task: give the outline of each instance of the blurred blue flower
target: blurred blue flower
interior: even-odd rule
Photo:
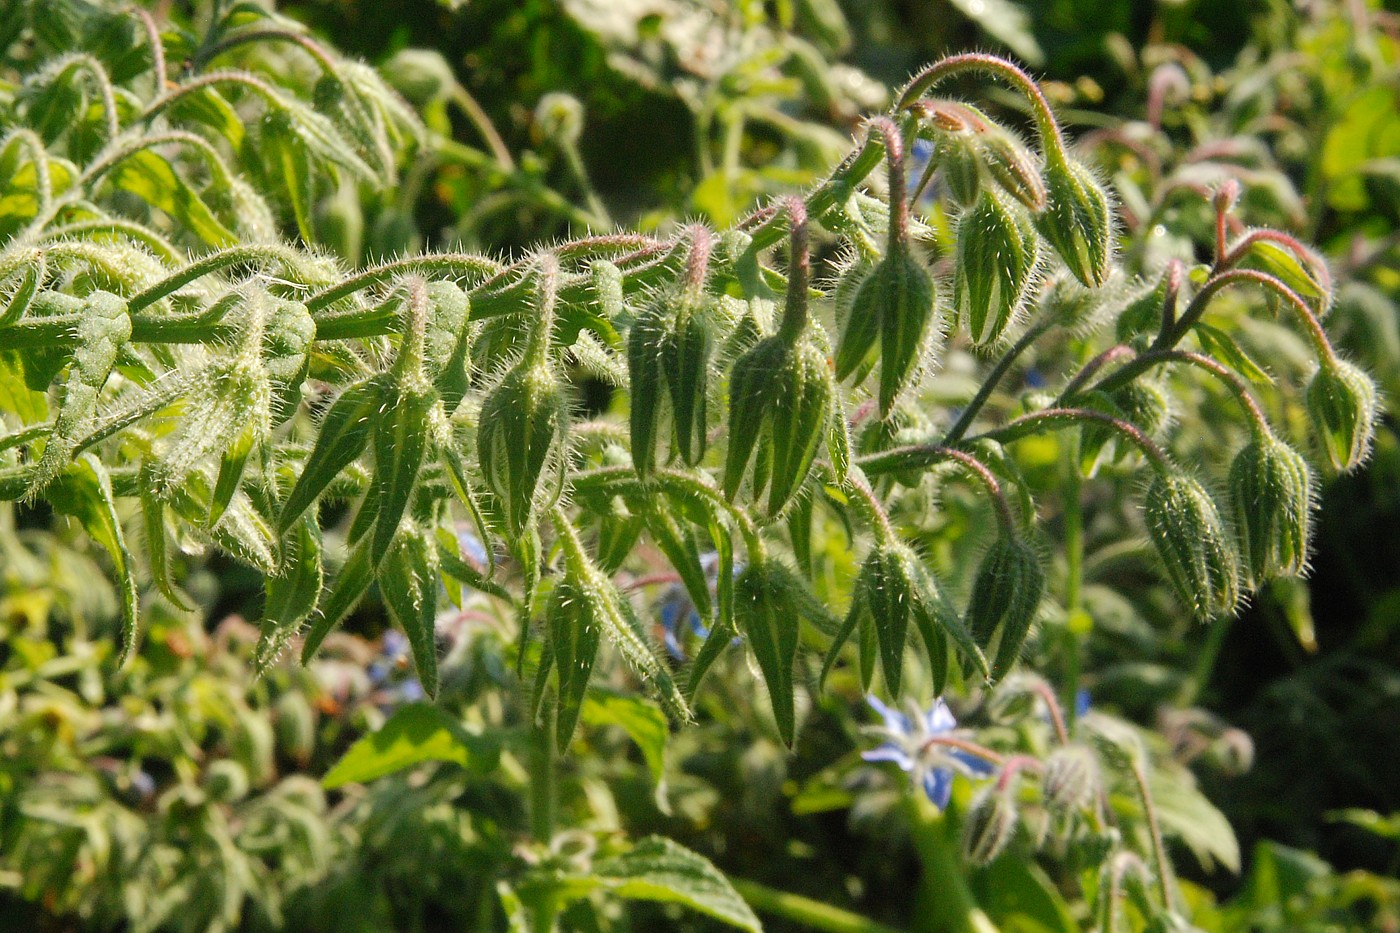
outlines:
[[[950,799],[954,774],[960,773],[969,778],[985,777],[995,770],[989,762],[966,750],[930,740],[942,737],[965,740],[971,733],[958,729],[956,719],[940,697],[926,713],[910,702],[908,715],[890,708],[872,695],[867,698],[870,705],[882,717],[883,725],[868,727],[867,731],[885,740],[877,747],[861,754],[866,762],[891,762],[909,774],[916,787],[920,786],[931,802],[941,810],[946,808]]]
[[[907,187],[911,192],[922,178],[934,153],[933,143],[923,138],[919,138],[915,140],[906,162]],[[930,184],[921,194],[918,203],[925,206],[931,204],[936,198],[935,184]]]
[[[1089,691],[1086,687],[1081,687],[1076,691],[1075,702],[1075,713],[1076,719],[1081,718],[1088,713],[1091,707],[1091,696]]]
[[[703,640],[709,636],[710,632],[682,586],[676,584],[669,587],[662,597],[659,612],[664,644],[668,653],[676,660],[682,662],[687,658],[682,642],[682,625],[688,626],[693,635]]]

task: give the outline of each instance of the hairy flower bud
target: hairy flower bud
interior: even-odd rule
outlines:
[[[769,488],[769,513],[775,515],[786,505],[806,477],[831,417],[833,388],[825,356],[809,339],[800,339],[794,346],[780,335],[764,339],[737,360],[732,371],[730,389],[729,442],[724,480],[725,494],[731,498],[736,495],[750,463],[758,455],[754,471],[754,494],[759,495],[766,483]]]
[[[976,137],[971,129],[941,134],[934,148],[933,157],[954,200],[964,207],[970,206],[976,202],[982,186],[983,165]]]
[[[986,191],[959,220],[954,281],[954,305],[959,321],[967,326],[973,345],[985,347],[996,342],[1025,300],[1039,255],[1039,240],[1029,219],[1018,207],[1014,207],[993,191]]]
[[[450,94],[457,82],[451,66],[441,54],[435,50],[420,48],[405,48],[394,54],[380,69],[388,83],[411,103],[420,107],[432,102],[444,99]]]
[[[557,460],[567,423],[565,394],[555,374],[546,366],[522,366],[511,371],[483,403],[478,428],[478,457],[488,488],[496,497],[499,513],[510,533],[519,534],[530,521],[547,467]]]
[[[884,679],[891,696],[899,697],[904,654],[911,614],[916,598],[907,549],[899,546],[877,546],[871,550],[862,566],[856,585],[857,590],[854,599],[859,601],[873,622],[879,646]]]
[[[675,323],[664,351],[665,376],[669,390],[675,439],[680,455],[688,465],[696,465],[705,454],[707,436],[706,403],[710,361],[713,351],[713,341],[710,329],[700,312],[695,311],[682,315]]]
[[[210,763],[204,774],[204,788],[212,799],[222,803],[234,803],[246,797],[250,789],[250,779],[247,769],[240,763],[231,759],[218,759]]]
[[[843,380],[861,367],[879,336],[881,368],[879,398],[882,415],[890,412],[897,397],[915,373],[926,345],[934,315],[935,289],[932,277],[923,262],[906,245],[898,245],[887,254],[861,284],[852,302],[851,311],[835,355],[836,379]]]
[[[574,732],[598,649],[603,624],[598,617],[599,602],[587,586],[580,586],[577,581],[566,578],[558,583],[551,593],[546,618],[549,648],[557,675],[558,708],[557,725],[557,741],[561,750],[567,746]]]
[[[987,865],[1003,852],[1012,839],[1018,822],[1018,812],[1011,785],[1005,788],[993,783],[980,790],[971,803],[965,818],[962,840],[962,852],[969,863],[976,866]]]
[[[980,142],[984,165],[1001,188],[1034,213],[1045,209],[1047,195],[1046,187],[1038,164],[1028,147],[1011,133],[996,125],[991,125],[982,135]]]
[[[575,97],[569,94],[560,92],[550,92],[541,97],[535,109],[535,128],[539,141],[553,141],[561,145],[572,145],[577,142],[582,132],[584,116],[582,103]]]
[[[1301,455],[1276,437],[1269,435],[1254,440],[1236,455],[1229,471],[1229,484],[1234,511],[1235,531],[1246,569],[1256,584],[1277,576],[1299,575],[1306,565],[1313,501],[1312,481],[1308,465]]]
[[[795,719],[793,669],[798,639],[799,613],[791,597],[791,587],[785,585],[783,570],[764,561],[748,564],[734,581],[734,620],[753,652],[766,685],[778,730],[784,742],[791,744],[795,733]]]
[[[1213,500],[1199,482],[1184,474],[1159,474],[1149,484],[1144,501],[1144,514],[1151,539],[1169,579],[1181,600],[1198,619],[1205,620],[1233,610],[1239,598],[1239,574],[1236,555]]]
[[[1042,792],[1046,805],[1052,809],[1070,813],[1077,811],[1090,803],[1099,792],[1101,783],[1098,761],[1091,748],[1080,744],[1071,744],[1056,749],[1045,761],[1042,779]]]
[[[992,545],[980,563],[967,611],[967,626],[972,636],[992,660],[991,677],[996,680],[1005,675],[1015,663],[1036,615],[1044,590],[1044,573],[1038,557],[1030,543],[1019,537],[1003,533]]]
[[[1376,388],[1371,378],[1359,368],[1342,360],[1333,360],[1323,365],[1314,376],[1306,391],[1306,403],[1320,445],[1328,460],[1335,469],[1343,471],[1351,470],[1364,461],[1370,450],[1378,408]]]
[[[1108,196],[1088,170],[1077,161],[1051,162],[1046,169],[1047,202],[1045,210],[1035,218],[1037,227],[1078,281],[1086,287],[1100,287],[1107,281],[1110,270],[1113,237],[1112,220]]]

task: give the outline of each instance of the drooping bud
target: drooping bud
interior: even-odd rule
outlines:
[[[993,179],[1009,194],[1034,213],[1045,209],[1047,195],[1046,187],[1038,164],[1028,147],[1012,134],[993,123],[982,135],[980,143],[984,163]]]
[[[1053,161],[1045,168],[1047,199],[1045,210],[1036,217],[1036,226],[1078,281],[1086,287],[1095,288],[1104,285],[1108,278],[1111,263],[1113,230],[1108,196],[1088,170],[1077,161]]]
[[[862,282],[853,300],[850,315],[835,356],[836,378],[843,380],[860,367],[879,337],[881,369],[879,398],[882,414],[889,414],[897,397],[915,373],[928,340],[934,315],[935,287],[928,269],[907,245],[897,244]]]
[[[530,521],[547,467],[556,464],[567,424],[566,396],[555,374],[546,365],[526,365],[512,370],[482,404],[478,432],[478,457],[488,488],[496,497],[499,513],[510,533],[519,535]]]
[[[778,730],[784,742],[791,745],[795,734],[794,688],[792,671],[796,653],[799,620],[796,608],[788,597],[787,587],[782,586],[765,561],[749,563],[734,582],[734,619],[752,649],[766,685]]]
[[[1378,411],[1376,387],[1370,376],[1354,365],[1338,358],[1325,363],[1314,376],[1306,391],[1306,403],[1319,444],[1332,466],[1339,471],[1350,471],[1364,461],[1369,453]]]
[[[1057,749],[1046,759],[1042,779],[1042,792],[1046,805],[1052,809],[1068,813],[1076,812],[1091,802],[1099,793],[1101,780],[1098,761],[1091,748],[1080,744],[1070,744]]]
[[[974,131],[970,128],[941,134],[934,148],[933,157],[954,200],[964,207],[975,204],[982,186],[983,165]]]
[[[534,118],[534,126],[537,139],[541,141],[552,141],[560,145],[574,145],[582,132],[584,115],[583,106],[579,99],[567,93],[551,92],[541,97],[536,107]]]
[[[975,796],[966,815],[962,839],[962,852],[969,863],[976,866],[986,866],[1005,850],[1013,837],[1018,821],[1018,810],[1013,795],[1013,784],[1003,788],[996,782],[985,787]]]
[[[681,456],[687,464],[696,465],[704,455],[707,438],[706,400],[710,361],[713,350],[713,342],[710,329],[700,312],[688,310],[676,322],[666,346],[664,357],[666,379],[670,394],[675,440]]]
[[[1240,594],[1237,558],[1214,502],[1201,484],[1189,476],[1178,473],[1158,473],[1149,486],[1144,499],[1144,514],[1151,539],[1169,579],[1181,600],[1198,619],[1205,620],[1234,609]]]
[[[807,475],[830,420],[833,389],[825,356],[810,338],[799,339],[795,345],[780,335],[762,340],[736,361],[731,374],[729,432],[724,488],[730,499],[737,493],[750,462],[758,454],[753,483],[756,497],[769,485],[769,514],[777,515],[790,500]]]
[[[461,287],[449,280],[434,280],[425,285],[429,307],[424,336],[424,373],[433,383],[443,401],[446,414],[450,416],[456,409],[467,391],[469,376],[469,345],[467,324],[470,312],[469,298]]]
[[[915,596],[906,554],[901,546],[876,546],[871,550],[861,568],[856,585],[858,592],[855,597],[873,623],[879,645],[885,683],[892,697],[899,697],[905,645]]]
[[[433,102],[445,99],[452,91],[457,82],[451,66],[441,54],[435,50],[419,48],[407,48],[399,51],[381,66],[380,70],[390,85],[414,105],[420,107]]]
[[[316,331],[316,324],[306,306],[300,302],[275,298],[263,329],[262,351],[273,394],[272,420],[274,425],[283,423],[294,414],[301,399],[301,391],[309,366],[309,355]]]
[[[657,431],[663,409],[665,382],[664,362],[670,337],[668,324],[660,304],[641,313],[632,325],[628,337],[628,348],[630,403],[630,434],[632,461],[639,477],[647,478],[654,468]]]
[[[850,260],[841,271],[832,294],[833,312],[836,330],[842,337],[838,355],[850,340],[853,344],[845,352],[856,355],[850,371],[843,374],[839,364],[836,368],[838,380],[852,375],[856,383],[862,382],[873,368],[876,361],[876,354],[872,352],[878,333],[878,315],[867,313],[864,321],[852,320],[857,308],[856,299],[863,284],[874,272],[876,264],[861,254]],[[848,329],[854,326],[858,330],[847,337]],[[870,329],[868,335],[859,332],[862,327]]]
[[[984,348],[996,342],[1025,300],[1039,255],[1039,240],[1029,219],[1020,209],[1009,204],[994,191],[988,191],[959,219],[954,282],[954,306],[960,322],[966,325],[974,345]]]
[[[1018,660],[1021,648],[1035,618],[1044,590],[1044,572],[1034,548],[1023,538],[1003,532],[983,557],[977,573],[967,611],[967,624],[972,636],[991,660],[991,677],[994,681],[1004,676]]]
[[[1300,574],[1306,565],[1314,496],[1310,471],[1304,457],[1272,434],[1255,439],[1235,456],[1229,472],[1229,484],[1235,519],[1235,531],[1246,569],[1256,585],[1276,576],[1294,576]]]

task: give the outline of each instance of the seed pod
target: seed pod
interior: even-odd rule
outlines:
[[[974,866],[985,866],[1003,852],[1013,837],[1018,820],[1017,804],[1013,798],[1013,784],[1003,789],[994,783],[982,788],[974,798],[966,815],[962,840],[962,852],[967,861]]]
[[[1099,793],[1101,780],[1097,758],[1089,747],[1079,744],[1070,744],[1057,749],[1046,759],[1042,779],[1042,794],[1047,806],[1052,809],[1067,813],[1073,813],[1088,805]]]
[[[560,750],[567,748],[574,732],[600,642],[601,626],[597,614],[598,607],[589,590],[566,578],[558,583],[551,593],[546,618],[550,653],[557,675],[558,710],[556,739]]]
[[[497,499],[499,513],[510,533],[517,536],[530,522],[546,468],[557,460],[567,425],[566,396],[557,378],[549,368],[541,365],[520,367],[510,372],[483,403],[478,430],[478,457],[488,487]]]
[[[1027,146],[1007,130],[993,124],[982,135],[979,140],[983,163],[991,176],[1001,188],[1036,214],[1046,207],[1047,192],[1038,163]]]
[[[1376,387],[1370,376],[1354,365],[1341,360],[1331,360],[1320,367],[1306,390],[1306,403],[1319,444],[1334,469],[1348,471],[1360,465],[1368,456],[1378,413]]]
[[[798,630],[798,615],[786,592],[763,562],[754,562],[746,566],[735,581],[734,598],[734,620],[752,649],[766,684],[774,717],[782,740],[791,747],[795,732],[793,669],[796,654]]]
[[[1245,446],[1234,458],[1229,473],[1229,484],[1234,511],[1235,531],[1247,573],[1256,585],[1276,576],[1294,576],[1302,573],[1306,565],[1314,497],[1310,472],[1304,457],[1273,435],[1264,435]]]
[[[1085,167],[1077,162],[1062,160],[1046,167],[1047,201],[1045,209],[1036,219],[1036,226],[1059,255],[1069,270],[1080,283],[1089,288],[1101,287],[1107,281],[1111,264],[1113,229],[1108,196]]]
[[[974,345],[984,348],[996,342],[1025,300],[1039,256],[1039,240],[1029,219],[1020,209],[1009,204],[993,191],[986,191],[958,222],[954,287],[954,305],[959,320],[966,325]]]
[[[993,681],[1002,678],[1018,660],[1020,651],[1036,615],[1044,590],[1044,573],[1038,557],[1030,543],[1014,535],[1002,533],[984,556],[977,573],[967,611],[967,625],[972,636],[992,660],[990,674]]]
[[[1144,513],[1150,536],[1167,574],[1180,599],[1198,619],[1205,620],[1233,610],[1239,598],[1239,574],[1236,555],[1213,500],[1199,483],[1188,475],[1159,473],[1149,485],[1144,501]]]

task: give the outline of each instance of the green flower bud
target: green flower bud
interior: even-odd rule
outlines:
[[[1376,387],[1370,376],[1354,365],[1341,360],[1332,360],[1322,366],[1314,376],[1306,391],[1306,403],[1320,446],[1334,469],[1345,471],[1353,469],[1365,460],[1369,453],[1378,411]]]
[[[1236,556],[1214,502],[1200,483],[1185,474],[1159,474],[1149,484],[1144,503],[1144,513],[1150,537],[1170,581],[1181,600],[1198,619],[1205,620],[1234,610],[1239,598],[1239,574]]]
[[[431,49],[407,48],[395,53],[380,69],[388,83],[411,103],[420,107],[432,102],[445,99],[452,91],[457,82],[451,66],[441,54]]]
[[[975,137],[969,132],[943,134],[935,145],[933,154],[949,192],[959,205],[967,207],[976,202],[982,187],[983,164]]]
[[[1019,208],[1014,208],[994,192],[988,191],[959,219],[954,282],[954,305],[959,320],[966,325],[975,346],[984,347],[996,342],[1025,300],[1039,256],[1039,240],[1029,219]]]
[[[278,698],[275,707],[275,729],[278,745],[284,755],[301,764],[307,763],[315,749],[316,731],[316,714],[304,694],[297,691],[289,691]]]
[[[911,614],[917,598],[910,563],[912,556],[902,545],[873,547],[860,569],[853,601],[853,609],[857,604],[867,613],[874,626],[878,641],[886,686],[892,697],[899,697],[904,653]]]
[[[764,679],[779,732],[784,742],[791,745],[795,734],[793,667],[796,654],[799,619],[788,590],[763,561],[747,565],[734,582],[734,619],[752,650]]]
[[[1013,838],[1018,821],[1018,811],[1011,787],[1003,788],[991,784],[982,789],[974,798],[965,817],[962,840],[962,852],[969,863],[976,866],[987,865],[1003,852]]]
[[[734,498],[751,461],[758,455],[752,476],[755,497],[768,485],[770,515],[779,513],[804,481],[831,418],[833,388],[824,353],[808,339],[793,345],[780,335],[764,339],[736,361],[731,374],[729,436],[724,483],[725,495]]]
[[[1101,777],[1097,758],[1089,747],[1079,744],[1071,744],[1056,749],[1045,761],[1042,780],[1042,792],[1046,805],[1052,809],[1067,813],[1073,813],[1090,804],[1100,791]]]
[[[840,362],[836,366],[837,378],[842,380],[851,375],[856,383],[862,382],[873,368],[877,358],[873,352],[875,340],[878,336],[878,315],[868,313],[864,321],[853,320],[856,307],[856,299],[864,282],[873,274],[876,264],[864,256],[858,255],[849,261],[840,273],[832,293],[833,311],[837,333],[843,335],[842,347],[848,338],[853,345],[845,352],[855,355],[853,364],[850,360],[843,361],[852,367],[849,372],[842,373]],[[844,337],[852,326],[858,329],[848,337]],[[868,335],[861,332],[861,328],[869,328]],[[838,356],[842,348],[838,347]]]
[[[881,372],[879,398],[882,414],[889,414],[897,397],[915,373],[928,340],[935,309],[935,285],[926,265],[906,246],[896,246],[861,283],[853,300],[849,317],[835,356],[835,371],[837,380],[844,380],[864,363],[878,336],[880,340]]]
[[[710,328],[700,313],[684,313],[675,324],[665,348],[664,358],[665,376],[669,390],[675,439],[679,451],[686,464],[696,465],[704,455],[707,443],[706,403],[710,361],[714,349]]]
[[[1047,191],[1038,163],[1029,149],[1011,133],[994,124],[982,134],[980,141],[983,162],[989,173],[1002,189],[1030,210],[1038,213],[1046,207]]]
[[[994,681],[1004,676],[1018,660],[1021,648],[1030,630],[1044,592],[1044,573],[1037,555],[1030,543],[1019,537],[1002,533],[983,558],[977,573],[967,611],[967,626],[973,638],[991,659],[991,677]]]
[[[293,416],[301,400],[301,390],[309,368],[309,355],[316,331],[315,322],[305,305],[300,302],[274,298],[271,312],[267,318],[263,335],[262,350],[273,393],[272,420],[274,425],[283,423]]]
[[[1046,167],[1047,199],[1045,210],[1037,216],[1036,226],[1062,259],[1068,269],[1082,285],[1093,288],[1104,285],[1110,272],[1113,234],[1111,212],[1108,196],[1088,170],[1079,162],[1061,161],[1052,163]]]
[[[1235,531],[1247,572],[1256,584],[1277,576],[1299,575],[1306,565],[1314,495],[1309,467],[1303,457],[1284,442],[1269,434],[1251,442],[1236,455],[1229,471],[1229,484],[1234,511]]]
[[[455,283],[447,280],[436,280],[426,284],[429,309],[424,335],[424,362],[425,374],[434,384],[443,399],[445,411],[449,416],[456,410],[468,388],[469,370],[469,356],[468,323],[470,311],[469,299],[463,289]]]
[[[483,403],[478,428],[478,457],[488,488],[495,495],[500,516],[511,534],[520,534],[530,522],[547,468],[558,469],[561,446],[567,426],[567,399],[555,374],[547,366],[522,366],[511,371]]]

